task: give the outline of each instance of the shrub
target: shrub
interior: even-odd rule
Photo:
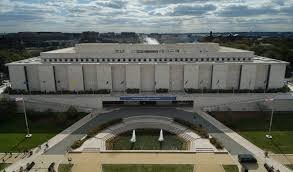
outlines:
[[[110,121],[103,124],[99,125],[92,129],[88,130],[87,135],[84,139],[75,141],[71,146],[72,149],[76,149],[80,147],[86,140],[91,138],[98,134],[99,132],[108,127],[112,125],[114,125],[122,122],[123,119],[121,118],[117,118],[119,119],[114,119]]]
[[[169,90],[165,88],[158,88],[160,89],[156,89],[156,93],[168,93]]]
[[[199,89],[188,88],[184,89],[185,92],[189,94],[196,93],[201,93],[201,90]]]
[[[188,127],[195,131],[200,137],[205,138],[209,138],[209,136],[206,130],[205,129],[194,124],[184,120],[178,118],[174,118],[174,122],[176,122],[180,124]]]
[[[17,107],[15,101],[5,100],[7,99],[3,99],[1,100],[0,101],[0,121],[10,119],[8,118],[12,117],[12,115],[17,113]]]
[[[99,125],[92,129],[91,129],[87,132],[87,136],[90,138],[93,137],[99,132],[104,129],[108,127],[122,122],[123,119],[121,118],[117,118],[119,119],[114,119],[110,121],[103,124]]]
[[[79,113],[78,112],[75,107],[71,106],[70,106],[66,112],[65,112],[69,120],[70,119],[76,119],[77,118]]]
[[[65,124],[67,121],[67,117],[66,113],[61,113],[63,112],[59,113],[55,116],[56,123],[60,124],[61,125]]]
[[[139,89],[137,88],[128,88],[127,87],[126,92],[130,94],[134,94],[139,93]]]
[[[94,93],[99,94],[110,94],[110,90],[108,89],[99,89],[101,90],[94,91]]]
[[[85,141],[85,139],[81,140],[76,140],[71,146],[72,149],[76,149],[80,147]]]
[[[210,143],[214,145],[217,149],[223,149],[223,145],[215,138],[211,137],[213,138],[210,138]]]

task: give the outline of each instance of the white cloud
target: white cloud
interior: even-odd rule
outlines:
[[[251,30],[264,29],[263,31],[292,31],[293,26],[292,15],[293,0],[61,0],[37,0],[25,0],[0,0],[0,31],[3,32],[14,31],[14,32],[27,30],[32,31],[61,31],[65,32],[91,30],[103,32],[112,31],[163,32],[201,32],[209,30],[234,31],[247,31]]]

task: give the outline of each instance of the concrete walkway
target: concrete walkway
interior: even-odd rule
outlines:
[[[23,168],[24,167],[25,167],[27,163],[31,163],[33,161],[37,161],[37,159],[49,149],[59,143],[67,137],[76,130],[87,123],[91,120],[97,115],[102,112],[92,112],[77,122],[49,140],[48,142],[44,143],[41,145],[41,149],[39,148],[34,148],[33,151],[33,155],[29,157],[17,161],[5,169],[6,171],[7,172],[18,171],[22,165]],[[46,148],[46,144],[50,145],[49,146],[49,148]]]
[[[282,172],[288,172],[292,171],[290,170],[285,166],[271,158],[265,158],[264,155],[264,151],[253,144],[235,132],[230,129],[214,118],[208,114],[200,110],[196,110],[196,113],[202,117],[207,120],[220,130],[222,131],[228,136],[254,154],[260,164],[264,164],[266,161],[270,166],[274,166],[275,169],[279,169]]]
[[[92,172],[92,171],[101,172],[102,164],[194,164],[196,168],[195,172],[199,170],[196,169],[207,169],[204,171],[217,172],[224,172],[222,165],[231,165],[235,164],[231,157],[227,154],[202,153],[160,153],[162,154],[154,153],[70,153],[69,156],[71,157],[74,164],[73,168],[73,172],[87,171]]]

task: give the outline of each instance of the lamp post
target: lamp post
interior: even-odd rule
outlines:
[[[266,92],[267,80],[265,80],[264,83],[264,94]]]
[[[25,137],[28,138],[32,137],[32,134],[30,134],[29,129],[27,118],[26,109],[24,99],[23,97],[18,97],[14,100],[17,102],[18,101],[22,101],[23,105],[23,109],[24,113],[25,121],[27,133]]]
[[[203,80],[200,81],[200,85],[202,92],[202,96],[203,94],[203,88],[202,83],[203,85]]]
[[[156,93],[156,86],[157,82],[155,80],[154,82],[154,87],[155,85],[154,91],[155,89],[155,95]]]
[[[250,78],[249,85],[249,89],[248,87],[249,90],[249,94],[251,90],[251,82],[252,82]]]
[[[219,81],[218,79],[216,84],[218,89],[218,95],[219,93],[219,88],[220,90]]]
[[[272,136],[270,135],[271,131],[273,117],[274,113],[274,108],[272,103],[271,112],[270,121],[268,135],[267,133],[266,138],[271,139],[272,139]],[[272,102],[273,104],[274,99],[272,98],[268,98],[264,100],[267,102]]]

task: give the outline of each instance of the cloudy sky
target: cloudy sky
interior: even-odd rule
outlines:
[[[154,32],[207,32],[211,30],[216,32],[229,31],[293,31],[293,0],[0,0],[0,32],[39,31],[58,31],[67,32],[94,31],[105,32],[112,31],[117,32],[126,31],[143,32],[147,33]]]

